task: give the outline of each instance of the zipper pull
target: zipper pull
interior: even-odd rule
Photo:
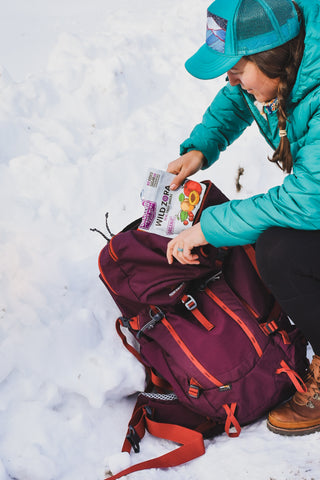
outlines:
[[[207,287],[207,286],[211,281],[213,282],[219,280],[222,276],[222,270],[216,272],[213,276],[209,277],[205,282],[200,285],[199,289],[200,291],[204,291]]]

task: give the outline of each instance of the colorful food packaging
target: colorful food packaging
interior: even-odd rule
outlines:
[[[192,225],[196,215],[200,208],[203,197],[206,189],[206,185],[192,180],[186,179],[182,185],[176,190],[170,190],[170,185],[175,175],[158,169],[149,169],[147,175],[141,194],[141,198],[144,209],[142,220],[138,229],[143,230],[171,238],[175,237],[179,233]]]

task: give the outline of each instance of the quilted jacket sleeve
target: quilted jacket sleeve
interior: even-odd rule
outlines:
[[[242,94],[239,86],[231,87],[229,83],[222,89],[221,89],[203,116],[202,122],[195,127],[191,133],[190,137],[181,144],[180,151],[181,155],[191,150],[198,150],[202,152],[207,160],[206,168],[215,162],[219,157],[220,152],[225,150],[227,146],[240,136],[245,129],[252,123],[253,118]]]
[[[221,205],[207,208],[203,213],[201,219],[201,226],[206,239],[215,246],[225,246],[242,245],[255,242],[259,235],[270,226],[277,226],[308,230],[320,230],[320,106],[318,110],[309,118],[307,132],[299,149],[296,153],[293,171],[294,172],[286,177],[282,185],[270,189],[267,193],[258,195],[242,200],[233,200]]]

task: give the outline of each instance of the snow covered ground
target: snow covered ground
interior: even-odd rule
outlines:
[[[187,136],[225,79],[204,82],[191,78],[184,69],[184,61],[204,41],[207,0],[134,0],[27,0],[12,0],[2,3],[0,23],[0,226],[0,480],[103,480],[105,470],[122,468],[127,460],[119,453],[135,399],[130,395],[144,386],[143,370],[123,348],[114,331],[114,320],[119,312],[98,278],[97,257],[104,244],[103,237],[90,231],[91,227],[103,229],[105,212],[110,211],[110,227],[115,233],[142,213],[139,195],[147,167],[166,168],[167,163],[178,156],[180,142]],[[262,421],[243,429],[239,439],[230,439],[224,435],[206,443],[207,451],[204,456],[183,466],[166,471],[157,470],[133,474],[131,479],[210,480],[316,480],[320,478],[319,433],[303,438],[284,438],[271,434]],[[267,162],[268,149],[253,126],[210,170],[196,175],[198,179],[211,178],[230,198],[243,197],[262,191],[282,180],[281,172]],[[141,454],[131,460],[135,462],[170,450],[174,445],[146,436],[143,441]],[[239,165],[245,169],[240,194],[235,191],[235,179]]]

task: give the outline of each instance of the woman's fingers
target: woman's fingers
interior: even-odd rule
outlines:
[[[192,175],[198,171],[202,167],[204,160],[204,155],[199,151],[194,150],[187,153],[183,155],[177,159],[173,161],[168,164],[167,171],[176,175],[173,179],[170,186],[170,190],[176,190],[184,181],[188,177]]]
[[[168,263],[172,265],[174,258],[182,264],[199,264],[199,258],[197,254],[193,254],[190,247],[183,245],[178,245],[178,243],[174,241],[170,241],[168,245],[167,250],[167,255]]]
[[[168,263],[172,264],[175,257],[181,264],[199,264],[199,258],[197,254],[192,253],[193,248],[199,246],[204,245],[208,243],[205,238],[202,231],[200,223],[189,227],[167,243],[167,255]]]

